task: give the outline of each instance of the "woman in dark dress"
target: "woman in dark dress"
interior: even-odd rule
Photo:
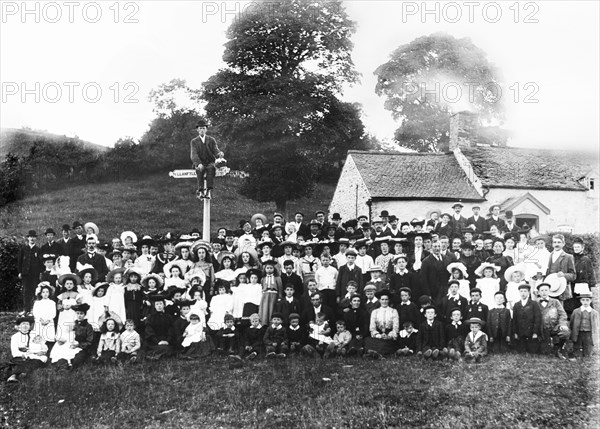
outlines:
[[[507,282],[504,276],[506,269],[514,264],[512,257],[503,255],[505,248],[503,241],[499,240],[495,240],[493,246],[493,250],[494,254],[486,259],[486,261],[500,267],[500,269],[497,273],[500,280],[500,290],[504,292],[506,291]]]
[[[350,301],[351,305],[350,308],[345,309],[343,313],[343,318],[346,324],[346,328],[352,335],[352,339],[349,344],[348,349],[348,354],[362,354],[364,347],[364,340],[369,334],[369,323],[370,319],[368,314],[362,303],[362,299],[360,295],[357,294],[352,296]]]

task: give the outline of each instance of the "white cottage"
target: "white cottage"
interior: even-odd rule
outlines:
[[[425,216],[433,208],[450,211],[451,202],[460,201],[465,205],[463,215],[470,216],[473,203],[481,205],[483,215],[492,204],[500,204],[502,212],[512,211],[519,225],[526,223],[541,232],[556,231],[579,233],[600,231],[599,192],[598,188],[599,172],[598,154],[486,145],[478,144],[476,136],[471,139],[471,131],[476,128],[476,117],[468,113],[457,113],[451,120],[449,148],[442,153],[393,153],[349,151],[330,206],[330,213],[339,213],[345,220],[363,214],[374,220],[383,209],[403,220],[410,220],[416,216]]]

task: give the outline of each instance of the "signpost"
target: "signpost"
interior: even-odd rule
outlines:
[[[203,229],[202,236],[204,241],[210,242],[210,219],[211,203],[211,199],[207,198],[202,198],[203,204]],[[176,179],[196,179],[196,173],[194,169],[183,169],[179,170],[170,171],[168,176]],[[221,167],[216,170],[216,176],[219,177],[225,176],[230,170],[228,167]]]

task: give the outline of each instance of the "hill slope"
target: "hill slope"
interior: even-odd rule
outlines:
[[[9,128],[0,128],[0,159],[3,159],[9,152],[19,156],[27,155],[34,142],[38,140],[55,142],[59,145],[61,141],[70,140],[78,140],[86,148],[92,149],[100,153],[110,148],[90,142],[78,139],[73,139],[63,135],[59,135],[37,130]]]
[[[42,232],[49,226],[59,231],[62,224],[77,221],[93,221],[99,226],[101,239],[109,239],[126,230],[132,230],[138,234],[156,234],[172,231],[188,232],[194,227],[202,228],[202,203],[194,197],[196,179],[172,179],[164,173],[139,180],[83,185],[29,197],[0,209],[0,235],[14,235],[23,237],[30,228]],[[249,219],[255,213],[260,212],[271,218],[276,206],[271,203],[259,203],[239,195],[240,179],[225,177],[217,178],[212,203],[212,216],[211,229],[214,234],[220,226],[237,229],[240,219]],[[319,185],[312,197],[288,203],[288,212],[291,218],[296,210],[305,211],[307,220],[317,209],[327,209],[334,191],[334,185]]]

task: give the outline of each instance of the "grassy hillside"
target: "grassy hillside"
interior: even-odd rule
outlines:
[[[0,235],[12,235],[23,236],[30,229],[41,231],[50,226],[58,231],[62,224],[78,220],[82,222],[93,221],[100,227],[100,238],[109,239],[126,230],[152,235],[169,231],[189,232],[193,227],[202,228],[202,202],[194,197],[196,179],[173,179],[162,173],[145,179],[108,183],[83,185],[29,197],[0,209]],[[216,190],[213,194],[211,228],[214,233],[221,226],[237,228],[240,219],[249,219],[254,213],[261,212],[270,218],[275,210],[274,203],[259,203],[241,196],[237,192],[241,184],[241,179],[225,177],[216,179]],[[308,217],[318,209],[327,209],[334,191],[334,185],[320,185],[312,197],[288,203],[288,214],[302,208]]]
[[[24,129],[8,128],[2,128],[0,131],[0,159],[3,159],[9,152],[19,156],[27,155],[34,142],[39,140],[59,143],[59,142],[69,138],[65,136],[49,133],[44,131]],[[98,152],[108,151],[108,147],[100,145],[87,141],[79,140],[85,148],[93,149]]]

